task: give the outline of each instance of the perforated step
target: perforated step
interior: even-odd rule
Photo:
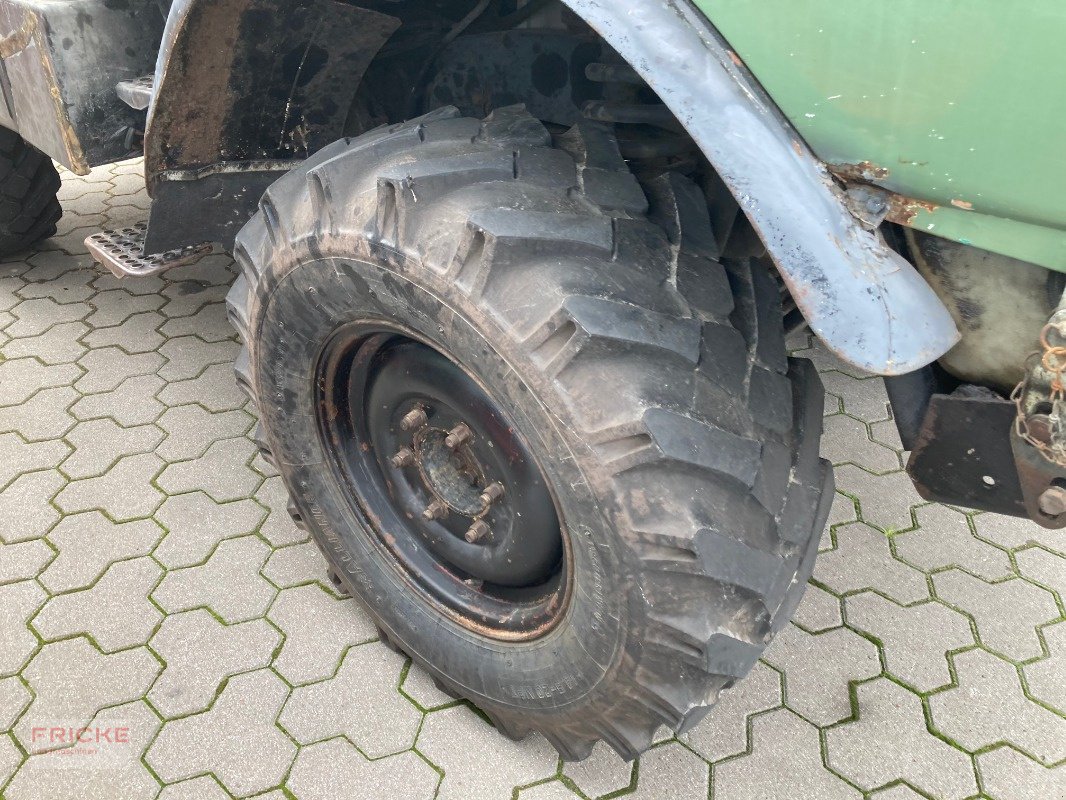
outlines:
[[[118,277],[136,276],[141,277],[155,274],[167,269],[194,263],[212,252],[213,247],[209,242],[152,255],[143,254],[147,223],[139,223],[129,228],[101,231],[86,238],[85,244],[91,256]]]
[[[116,93],[122,101],[135,110],[146,110],[152,101],[154,75],[147,75],[134,79],[120,81],[116,86]]]

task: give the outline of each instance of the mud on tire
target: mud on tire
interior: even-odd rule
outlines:
[[[56,224],[63,214],[56,196],[62,182],[50,158],[23,140],[18,134],[0,127],[0,257],[15,254],[56,233]]]
[[[689,179],[670,173],[641,185],[628,170],[609,127],[586,123],[555,139],[519,106],[474,121],[450,109],[330,145],[272,186],[234,248],[241,273],[229,296],[230,315],[244,342],[236,375],[262,415],[257,440],[290,489],[294,518],[309,529],[330,562],[375,619],[385,639],[417,661],[448,691],[472,701],[512,738],[539,730],[568,759],[582,759],[600,739],[629,759],[647,748],[662,725],[681,731],[698,722],[723,690],[745,675],[803,596],[833,493],[831,467],[818,456],[824,391],[810,362],[786,358],[778,290],[771,276],[747,263],[721,261],[703,195]],[[507,407],[552,485],[572,556],[574,586],[564,618],[542,637],[515,643],[485,635],[440,612],[405,580],[381,547],[376,522],[347,502],[316,424],[315,365],[329,337],[348,321],[369,316],[396,320],[452,352]]]

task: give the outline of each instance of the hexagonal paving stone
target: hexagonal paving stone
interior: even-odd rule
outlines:
[[[260,670],[231,678],[209,711],[167,722],[145,756],[147,762],[167,784],[210,771],[229,792],[241,797],[264,791],[280,784],[296,754],[297,746],[273,723],[288,694],[288,687],[270,670]]]
[[[556,774],[558,755],[543,738],[535,735],[517,743],[503,737],[490,725],[463,705],[427,714],[418,737],[417,749],[434,764],[441,768],[444,774],[437,797],[441,800],[497,800],[510,794],[514,786],[526,785],[552,777]],[[488,771],[485,765],[493,765]]]
[[[155,425],[131,427],[122,427],[110,419],[100,419],[79,423],[65,438],[76,448],[60,465],[60,469],[72,480],[101,476],[122,457],[152,452],[163,439],[164,435]]]
[[[268,512],[252,500],[241,500],[219,504],[202,492],[196,492],[168,497],[154,515],[169,531],[153,555],[165,566],[170,569],[201,564],[207,559],[220,541],[254,532]]]
[[[849,463],[854,464],[870,472],[881,473],[901,470],[900,460],[897,453],[881,444],[871,440],[865,423],[844,414],[836,414],[825,419],[821,455],[835,465]]]
[[[28,441],[33,442],[62,437],[66,433],[75,425],[76,420],[68,411],[80,395],[71,387],[58,387],[49,389],[41,389],[22,405],[0,408],[0,432],[15,432]]]
[[[44,603],[47,596],[41,587],[33,581],[22,582],[0,586],[0,609],[4,609],[0,616],[0,677],[17,673],[37,648],[37,639],[27,627],[28,621]]]
[[[26,300],[11,308],[11,312],[17,320],[5,329],[5,333],[12,338],[30,337],[40,335],[57,324],[80,320],[90,313],[90,307],[82,303],[59,304],[49,297]]]
[[[146,353],[155,350],[166,340],[158,331],[165,321],[163,316],[155,312],[146,312],[131,315],[118,326],[105,328],[97,328],[87,335],[84,340],[90,347],[99,348],[114,345],[129,353]]]
[[[247,536],[222,541],[204,565],[169,571],[152,596],[168,614],[206,605],[228,623],[245,621],[264,615],[276,592],[259,573],[269,553],[269,547],[256,537]]]
[[[159,581],[163,570],[148,557],[113,563],[92,587],[51,598],[32,621],[32,625],[46,641],[83,633],[90,635],[106,653],[146,643],[162,616],[147,596]]]
[[[784,673],[786,705],[810,721],[823,726],[849,717],[852,712],[848,688],[850,682],[874,676],[881,672],[881,665],[876,646],[851,630],[839,628],[817,635],[809,634],[790,624],[778,636],[764,654],[764,660]]]
[[[881,641],[888,673],[921,692],[927,692],[950,683],[951,679],[946,653],[974,644],[969,619],[934,600],[907,607],[902,607],[872,592],[865,592],[848,597],[845,601],[849,626],[867,632]]]
[[[993,800],[1060,800],[1066,796],[1066,768],[1048,769],[1009,747],[1001,747],[976,757],[986,792]]]
[[[840,599],[820,587],[811,584],[806,587],[803,598],[793,617],[793,623],[805,630],[812,633],[817,633],[843,625]]]
[[[1015,558],[1021,575],[1051,590],[1056,593],[1061,604],[1066,608],[1066,559],[1047,550],[1038,547],[1033,547],[1015,553]]]
[[[423,716],[414,705],[396,691],[406,659],[381,645],[371,643],[350,649],[333,678],[294,689],[290,700],[281,714],[279,722],[299,742],[305,744],[341,735],[345,736],[371,759],[409,749],[413,743]]]
[[[12,676],[0,679],[0,731],[5,733],[10,731],[16,720],[28,706],[32,699],[30,692],[18,677]]]
[[[164,362],[163,358],[157,353],[128,354],[113,346],[90,351],[77,362],[86,372],[74,385],[79,392],[86,394],[116,390],[129,377],[148,375],[156,372]]]
[[[722,693],[719,700],[705,719],[690,731],[678,737],[686,744],[709,761],[716,761],[745,752],[748,746],[747,722],[751,715],[781,706],[783,702],[781,674],[764,663],[758,662],[746,678]]]
[[[641,800],[657,800],[663,796],[682,798],[705,798],[709,791],[709,766],[677,742],[671,742],[649,750],[641,758],[636,790],[629,797]]]
[[[1043,653],[1036,628],[1059,617],[1059,612],[1054,596],[1049,592],[1017,578],[995,584],[989,584],[956,569],[932,576],[938,597],[973,616],[977,624],[978,634],[984,647],[1011,659],[1022,660],[1039,656]],[[1011,609],[1009,614],[1004,614],[1004,609]]]
[[[563,763],[563,774],[587,796],[595,798],[620,792],[630,786],[633,782],[634,763],[624,760],[604,743],[600,742],[594,748],[591,756],[581,763]]]
[[[917,493],[905,471],[894,472],[883,475],[875,475],[852,465],[845,465],[835,471],[837,489],[860,500],[862,520],[884,531],[901,531],[913,527],[912,509],[924,502]]]
[[[361,800],[433,800],[441,776],[425,761],[411,751],[371,761],[358,752],[350,743],[338,738],[303,748],[297,757],[286,783],[288,788],[298,800],[327,800],[331,798],[357,798]]]
[[[122,739],[78,748],[78,754],[69,755],[57,750],[31,755],[4,792],[7,800],[81,800],[85,798],[121,798],[125,800],[151,800],[159,793],[160,785],[145,768],[140,757],[159,727],[160,721],[142,701],[108,709],[97,714],[88,726],[88,732]],[[45,724],[38,731],[43,736]]]
[[[1025,698],[1016,667],[983,650],[973,650],[953,657],[959,686],[931,696],[929,702],[932,721],[935,728],[971,752],[999,742],[1007,742],[1049,765],[1066,758],[1066,719]]]
[[[278,548],[271,555],[262,571],[263,576],[279,587],[285,588],[316,581],[325,588],[332,588],[328,577],[326,561],[316,545],[312,542],[304,542],[293,545]]]
[[[1066,715],[1066,622],[1061,622],[1043,629],[1043,635],[1050,654],[1047,658],[1025,665],[1023,669],[1031,695]]]
[[[49,441],[34,443],[27,443],[15,433],[0,434],[0,488],[5,486],[24,473],[56,466],[70,451],[70,447],[62,441]]]
[[[254,620],[229,626],[223,625],[202,608],[166,617],[148,645],[164,660],[166,667],[147,696],[164,717],[169,718],[207,710],[224,678],[270,665],[272,655],[282,638],[280,633],[263,620]]]
[[[83,420],[109,417],[125,427],[150,423],[156,420],[164,410],[164,405],[154,397],[164,386],[164,382],[157,375],[139,375],[127,378],[116,388],[110,391],[84,396],[73,405],[72,412],[77,418]]]
[[[834,592],[842,593],[873,588],[900,602],[907,603],[926,599],[929,595],[925,576],[920,571],[898,561],[891,555],[888,537],[868,525],[857,522],[840,526],[833,531],[839,545],[831,553],[822,553],[815,565],[814,577]]]
[[[65,516],[48,534],[46,539],[58,549],[58,555],[40,576],[41,583],[53,594],[87,587],[99,578],[111,563],[149,554],[164,532],[153,520],[140,520],[123,523],[114,523],[97,510]]]
[[[55,556],[54,552],[43,540],[37,539],[11,544],[0,543],[0,585],[22,581],[35,578],[38,574]]]
[[[862,794],[825,768],[822,761],[818,732],[816,728],[786,708],[752,718],[752,754],[716,765],[714,769],[715,800],[743,800],[781,796],[827,800],[861,800]]]
[[[162,502],[164,494],[152,485],[152,480],[163,466],[162,460],[152,453],[122,457],[101,476],[71,482],[56,496],[56,504],[66,513],[98,509],[106,512],[118,522],[149,516]]]
[[[973,517],[976,532],[978,537],[1008,549],[1017,549],[1038,544],[1043,547],[1062,556],[1066,556],[1066,546],[1061,535],[1061,531],[1048,529],[1014,517],[981,512]]]
[[[1006,577],[1013,573],[1007,553],[974,537],[970,530],[967,516],[946,506],[925,506],[915,511],[920,528],[899,534],[894,539],[897,556],[927,572],[951,566],[958,566],[987,580],[994,580]]]
[[[253,423],[252,417],[243,411],[212,413],[197,405],[187,405],[168,409],[157,422],[167,432],[167,438],[156,451],[158,455],[170,462],[199,458],[205,454],[210,444],[219,439],[230,439],[241,436],[249,430]]]
[[[239,351],[239,346],[235,341],[206,342],[196,336],[188,336],[168,340],[158,351],[168,362],[159,370],[159,374],[164,380],[171,381],[191,379],[200,374],[207,365],[214,363],[232,364]]]
[[[212,442],[204,456],[190,461],[185,461],[167,466],[159,476],[157,484],[170,494],[178,494],[202,489],[217,502],[224,502],[248,497],[256,490],[262,479],[246,465],[257,449],[252,442],[243,438]]]
[[[41,389],[72,385],[83,372],[75,364],[64,364],[52,366],[45,365],[32,358],[22,358],[0,361],[0,406],[17,405],[23,403]]]
[[[278,476],[267,479],[256,493],[255,497],[261,503],[271,509],[270,514],[259,532],[275,547],[297,543],[308,539],[308,534],[297,527],[294,523],[287,510],[288,493]]]
[[[285,642],[274,664],[275,668],[286,680],[295,685],[324,679],[335,674],[345,649],[377,639],[377,630],[369,617],[354,600],[338,600],[318,586],[311,584],[281,591],[267,616],[285,633]]]
[[[158,800],[231,800],[231,796],[212,776],[207,775],[166,785],[158,796]]]
[[[197,377],[181,381],[169,382],[159,394],[159,399],[169,406],[174,407],[196,402],[213,412],[219,412],[244,408],[248,400],[236,382],[232,364],[223,363],[209,366]]]
[[[49,365],[63,364],[75,362],[89,349],[79,341],[91,330],[82,322],[59,323],[38,336],[15,339],[3,346],[2,352],[5,357],[14,359],[26,357],[34,357]]]
[[[14,732],[21,745],[28,750],[54,749],[50,744],[34,743],[33,734],[34,727],[65,726],[78,727],[88,724],[100,709],[131,702],[143,696],[162,667],[146,648],[137,648],[109,655],[102,654],[82,636],[45,645],[24,670],[23,677],[35,694],[34,699],[15,727]]]
[[[43,536],[61,516],[51,505],[50,501],[66,483],[65,478],[55,470],[24,473],[0,492],[0,539],[8,543],[22,542]]]
[[[825,733],[828,766],[863,789],[871,790],[900,779],[941,800],[961,800],[977,793],[977,784],[969,756],[929,733],[926,727],[921,699],[883,677],[856,687],[859,709],[858,720],[831,728]]]

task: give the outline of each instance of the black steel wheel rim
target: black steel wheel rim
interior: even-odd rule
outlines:
[[[334,334],[319,356],[316,380],[318,423],[333,468],[347,499],[405,579],[438,609],[473,631],[508,640],[536,638],[550,630],[565,612],[571,577],[569,549],[549,484],[521,434],[491,392],[437,344],[391,322],[351,323]]]

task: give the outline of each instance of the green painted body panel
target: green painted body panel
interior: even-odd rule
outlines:
[[[871,163],[877,176],[871,181],[901,196],[937,206],[895,215],[914,227],[1066,272],[1066,1],[1032,0],[1019,4],[974,0],[695,0],[819,157],[832,165]]]

